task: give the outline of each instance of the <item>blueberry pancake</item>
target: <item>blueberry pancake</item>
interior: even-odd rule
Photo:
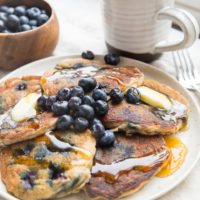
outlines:
[[[0,84],[0,94],[1,92],[0,101],[0,147],[29,139],[36,137],[44,133],[45,131],[53,128],[56,122],[57,118],[54,117],[52,113],[48,113],[46,112],[42,113],[36,112],[36,110],[29,105],[36,104],[32,101],[36,98],[41,94],[40,80],[40,76],[25,76],[21,78],[11,78]],[[17,114],[20,118],[20,120],[17,120]],[[22,115],[25,115],[24,120]]]
[[[132,194],[137,191],[150,181],[150,180],[165,164],[169,157],[169,151],[162,136],[153,136],[145,137],[147,136],[136,135],[128,137],[123,134],[116,134],[116,141],[113,147],[105,149],[97,148],[94,165],[91,171],[92,176],[89,182],[85,187],[85,191],[87,195],[90,199],[110,199],[108,200],[118,199]]]
[[[30,200],[53,199],[63,197],[72,193],[78,192],[90,179],[90,169],[91,169],[95,152],[95,147],[96,143],[89,130],[81,133],[75,133],[71,130],[63,132],[48,132],[43,136],[27,141],[7,147],[1,151],[0,162],[0,168],[2,179],[6,186],[7,190],[19,199]]]
[[[189,104],[187,100],[179,93],[173,89],[168,86],[153,80],[144,80],[143,84],[144,88],[152,89],[160,94],[165,95],[165,99],[159,99],[160,96],[156,97],[157,94],[155,94],[155,98],[164,102],[167,98],[171,105],[170,109],[164,109],[156,107],[156,105],[153,106],[147,103],[140,101],[135,104],[128,103],[127,101],[123,100],[122,103],[116,105],[116,104],[109,103],[109,110],[107,115],[103,119],[104,125],[108,128],[113,129],[116,131],[120,130],[125,132],[127,134],[140,133],[146,135],[168,135],[176,133],[187,125],[187,121],[189,109]],[[148,99],[144,95],[144,101]],[[140,94],[143,95],[143,89]],[[140,87],[138,89],[140,92]]]
[[[95,60],[89,60],[78,58],[72,59],[67,59],[58,64],[54,70],[46,72],[41,79],[41,85],[43,90],[46,95],[55,95],[58,91],[60,89],[65,87],[69,88],[78,85],[78,82],[82,76],[83,77],[91,76],[95,78],[98,84],[100,84],[106,88],[108,93],[113,87],[118,87],[124,90],[127,87],[131,85],[135,85],[137,86],[142,84],[144,75],[140,71],[140,70],[134,67],[123,66],[119,67],[114,67],[110,65],[103,64],[102,62]]]
[[[40,77],[38,76],[25,76],[21,78],[11,78],[7,80],[0,84],[0,114],[2,114],[6,111],[13,107],[19,100],[27,95],[27,94],[36,92],[40,92],[41,88],[39,83],[40,79]]]

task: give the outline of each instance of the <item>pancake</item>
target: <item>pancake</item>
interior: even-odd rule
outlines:
[[[36,117],[31,119],[26,120],[18,123],[13,120],[12,119],[9,112],[3,115],[4,118],[1,118],[0,127],[0,147],[1,147],[19,142],[34,138],[45,133],[46,131],[51,130],[54,128],[57,121],[57,118],[51,113],[46,112],[36,115]]]
[[[109,110],[107,115],[103,119],[104,124],[108,128],[113,129],[116,131],[123,131],[127,133],[125,134],[129,134],[140,133],[146,135],[157,135],[155,134],[166,135],[174,134],[176,133],[183,128],[184,128],[187,123],[187,121],[189,110],[189,104],[187,100],[179,93],[173,89],[168,86],[153,80],[144,80],[143,85],[153,89],[168,96],[172,102],[172,106],[171,110],[159,109],[143,103],[142,101],[138,104],[128,104],[125,100],[121,103],[117,105],[113,105],[112,103],[109,103]]]
[[[58,64],[56,68],[52,70],[47,72],[42,76],[41,81],[41,85],[43,90],[46,95],[55,95],[60,89],[65,87],[69,88],[78,85],[78,82],[81,77],[91,76],[95,78],[99,84],[105,87],[108,93],[113,87],[120,87],[123,91],[127,87],[131,85],[138,86],[142,84],[144,76],[140,71],[140,70],[134,67],[126,66],[121,66],[114,67],[110,65],[103,64],[102,62],[96,60],[92,60],[94,61],[78,58],[72,59],[67,59]]]
[[[36,117],[21,122],[17,122],[12,119],[11,114],[12,108],[24,97],[31,93],[36,93],[41,94],[40,80],[40,76],[25,76],[21,78],[11,78],[0,84],[0,94],[1,92],[0,101],[0,147],[29,139],[36,137],[44,133],[45,131],[53,129],[55,124],[57,120],[52,113],[37,113]]]
[[[41,88],[39,83],[40,81],[40,77],[38,76],[25,76],[21,78],[14,77],[16,78],[11,78],[1,83],[0,84],[0,114],[2,114],[6,111],[8,110],[16,104],[19,100],[27,95],[27,94],[36,92],[40,92]]]
[[[63,197],[72,193],[78,192],[90,179],[90,171],[95,153],[95,140],[92,136],[90,131],[88,130],[82,133],[75,133],[69,130],[65,132],[59,132],[47,133],[43,136],[24,142],[12,145],[3,149],[0,154],[0,170],[3,182],[6,185],[7,191],[11,193],[18,198],[24,200],[32,200],[53,199]]]
[[[84,189],[89,199],[110,199],[108,200],[118,199],[126,196],[132,194],[137,191],[150,181],[150,180],[164,165],[169,156],[169,151],[162,136],[148,136],[136,135],[128,137],[123,134],[118,134],[116,141],[113,147],[105,149],[98,148],[96,153],[94,166],[91,171],[92,176],[89,182]]]

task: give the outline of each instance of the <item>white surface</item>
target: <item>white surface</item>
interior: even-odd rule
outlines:
[[[60,23],[61,30],[60,39],[57,47],[54,53],[56,55],[60,55],[70,53],[76,53],[80,54],[81,50],[90,49],[96,53],[104,54],[106,51],[103,34],[100,7],[100,0],[76,0],[72,1],[68,0],[49,0],[55,9]],[[178,186],[172,191],[168,193],[158,200],[200,200],[200,160],[196,166],[187,178]],[[173,62],[171,58],[171,53],[166,53],[159,60],[154,63],[161,69],[175,76],[175,69],[173,66]],[[190,50],[191,55],[194,62],[200,71],[200,58],[199,54],[200,50],[200,41],[198,41]],[[183,36],[177,32],[172,32],[172,38],[180,38]],[[4,75],[9,72],[0,70],[0,76]],[[37,66],[32,69],[34,73],[34,70]],[[41,66],[45,69],[47,68]]]
[[[193,99],[185,89],[175,80],[168,75],[164,73],[156,68],[149,66],[142,65],[136,61],[129,59],[122,59],[121,64],[129,66],[135,66],[139,68],[145,75],[145,77],[151,78],[167,84],[183,94],[187,98],[191,105],[191,111],[189,120],[189,124],[190,128],[186,131],[177,135],[186,145],[188,149],[188,153],[186,157],[185,161],[178,171],[172,175],[168,177],[164,178],[153,178],[150,183],[141,190],[135,194],[124,199],[127,200],[149,200],[154,199],[169,191],[183,180],[188,174],[192,169],[198,160],[200,155],[200,136],[199,132],[200,128],[200,114],[196,104]],[[65,57],[51,57],[53,58],[46,59],[29,64],[11,73],[3,78],[5,79],[16,76],[32,74],[39,75],[43,74],[45,70],[51,69]],[[17,199],[7,193],[5,187],[0,180],[0,194],[4,197],[9,200],[13,200]],[[73,197],[63,198],[63,200],[81,200],[86,197],[82,194]],[[103,60],[101,56],[97,58]]]

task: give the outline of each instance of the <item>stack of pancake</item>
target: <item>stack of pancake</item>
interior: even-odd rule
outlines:
[[[181,130],[187,121],[189,109],[189,105],[186,99],[180,94],[168,86],[152,80],[146,80],[143,73],[138,69],[132,66],[119,66],[114,67],[103,63],[97,60],[89,60],[78,58],[67,59],[58,64],[54,69],[45,73],[42,77],[34,76],[27,76],[20,78],[12,78],[0,84],[0,145],[1,149],[0,160],[0,168],[2,181],[5,183],[7,190],[19,199],[29,200],[52,199],[63,197],[73,193],[79,192],[82,188],[90,199],[117,199],[132,194],[148,183],[153,176],[157,174],[166,163],[170,156],[170,152],[162,136],[174,134]],[[55,125],[58,119],[52,113],[46,112],[38,112],[36,117],[19,122],[15,122],[9,115],[15,105],[24,97],[31,93],[44,94],[48,96],[52,95],[56,95],[61,88],[70,88],[77,85],[80,78],[85,76],[91,76],[95,78],[99,84],[103,85],[108,94],[112,88],[118,87],[124,92],[131,87],[145,86],[165,95],[171,100],[173,106],[171,112],[157,108],[142,102],[139,104],[129,104],[125,101],[117,105],[115,105],[109,102],[109,110],[107,115],[101,119],[106,128],[114,130],[116,134],[116,140],[113,146],[109,148],[96,148],[96,141],[89,129],[82,133],[78,133],[71,130],[60,132],[55,130]]]

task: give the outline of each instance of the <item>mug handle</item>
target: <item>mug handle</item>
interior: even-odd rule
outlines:
[[[188,12],[184,10],[177,8],[166,7],[158,12],[157,17],[158,20],[170,20],[180,27],[180,28],[184,34],[184,37],[182,41],[178,41],[172,42],[168,44],[157,44],[155,47],[155,53],[163,52],[168,51],[173,51],[189,47],[196,41],[199,35],[199,25],[196,19]]]

